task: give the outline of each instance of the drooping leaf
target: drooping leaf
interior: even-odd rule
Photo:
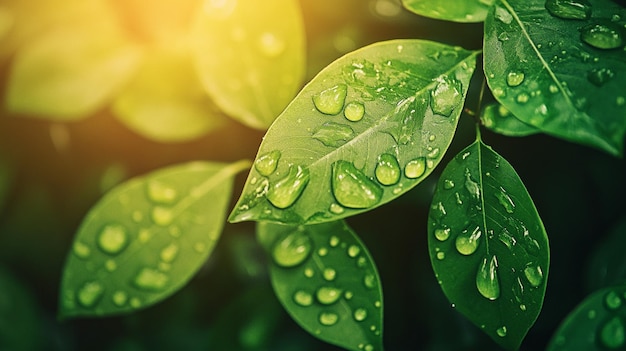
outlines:
[[[113,103],[113,110],[118,118],[132,130],[152,140],[163,142],[177,142],[195,139],[224,124],[225,118],[209,99],[200,84],[187,51],[161,48],[148,52],[142,65],[129,84],[122,90]]]
[[[623,350],[626,345],[626,285],[619,285],[598,290],[590,295],[575,308],[563,321],[548,344],[547,351],[566,351]]]
[[[343,220],[334,222],[305,226],[284,225],[264,222],[257,223],[257,237],[271,257],[270,270],[272,284],[276,295],[284,307],[296,322],[312,335],[324,341],[355,351],[366,351],[382,350],[382,291],[376,267],[372,258],[364,245]]]
[[[431,262],[439,283],[448,299],[458,310],[499,344],[508,349],[517,349],[541,310],[547,282],[549,263],[549,252],[548,241],[544,227],[533,203],[523,184],[510,164],[490,148],[478,140],[459,153],[445,168],[438,183],[433,199],[428,222],[428,239]]]
[[[541,132],[535,127],[523,122],[515,117],[506,107],[498,103],[494,103],[485,107],[481,113],[480,119],[483,125],[490,130],[503,135],[510,136],[516,136],[520,137],[535,134]]]
[[[488,84],[497,100],[521,120],[536,127],[545,133],[574,142],[599,148],[614,155],[621,155],[626,131],[626,95],[623,88],[626,84],[626,59],[624,25],[626,17],[626,9],[617,2],[608,0],[591,0],[578,2],[534,0],[500,0],[489,14],[485,22],[484,66]]]
[[[193,27],[193,50],[196,67],[203,86],[220,108],[237,120],[251,127],[265,130],[287,105],[301,86],[305,71],[305,43],[304,26],[298,0],[266,0],[261,7],[256,0],[227,0],[225,1],[206,1],[197,12]]]
[[[480,22],[484,21],[489,9],[495,2],[495,0],[407,0],[401,0],[405,8],[419,15],[436,19],[467,23],[472,22]]]
[[[130,77],[139,63],[141,54],[138,48],[126,40],[115,22],[115,17],[107,7],[91,10],[88,20],[68,22],[65,26],[56,26],[22,46],[14,58],[7,84],[6,105],[11,112],[55,120],[75,120],[88,117],[97,110],[103,108]]]
[[[220,236],[231,194],[235,174],[250,165],[250,161],[240,161],[230,164],[196,162],[164,168],[142,177],[129,180],[109,191],[87,214],[77,233],[65,265],[60,292],[60,317],[113,315],[128,312],[149,306],[171,295],[187,283],[208,257]]]
[[[589,291],[594,291],[609,286],[626,284],[626,255],[624,255],[624,249],[626,246],[626,219],[625,217],[612,228],[604,240],[600,241],[598,245],[591,250],[587,266],[586,278]]]
[[[423,40],[393,40],[370,45],[341,57],[319,73],[299,94],[269,129],[262,143],[242,194],[229,219],[234,222],[248,220],[263,220],[287,223],[316,223],[335,220],[374,208],[398,197],[423,180],[440,161],[448,147],[454,134],[478,53]]]

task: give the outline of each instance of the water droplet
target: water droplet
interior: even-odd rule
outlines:
[[[435,89],[431,91],[431,107],[434,113],[443,116],[450,116],[455,109],[460,106],[462,101],[461,84],[458,80],[445,76],[441,76],[436,79],[438,83]]]
[[[344,208],[339,205],[335,203],[332,203],[329,208],[330,212],[334,213],[335,214],[341,214],[344,212]]]
[[[589,71],[587,75],[588,80],[593,84],[599,87],[603,86],[607,82],[615,76],[614,72],[607,68],[596,68]]]
[[[372,274],[366,274],[364,277],[363,282],[366,287],[372,289],[376,287],[376,277]]]
[[[437,228],[436,230],[435,228],[434,234],[437,240],[441,241],[445,241],[449,238],[451,229],[449,228]]]
[[[553,84],[550,84],[549,89],[550,93],[556,94],[559,90],[557,86]]]
[[[312,97],[313,102],[318,111],[324,114],[332,115],[336,115],[342,111],[347,93],[347,86],[344,84],[340,84],[322,91]]]
[[[603,325],[600,331],[600,340],[604,346],[610,349],[615,349],[619,348],[625,344],[626,338],[625,326],[622,320],[619,316],[615,316]]]
[[[367,264],[367,259],[364,257],[362,256],[357,259],[357,266],[361,268],[364,268]]]
[[[506,326],[502,326],[496,330],[497,335],[501,337],[505,337],[507,334],[507,330]]]
[[[593,47],[600,49],[614,49],[622,47],[624,44],[624,40],[621,27],[614,23],[609,23],[603,24],[597,23],[586,26],[581,29],[581,40]]]
[[[543,273],[541,267],[533,265],[528,265],[524,270],[524,274],[529,283],[534,287],[538,287],[542,284],[543,280]]]
[[[405,167],[404,172],[406,177],[411,179],[415,179],[420,177],[424,174],[426,169],[425,158],[421,157],[407,163]]]
[[[273,33],[265,32],[259,38],[258,46],[260,51],[264,54],[270,57],[275,57],[283,53],[285,49],[285,45],[284,41],[279,38]]]
[[[318,301],[323,304],[328,305],[332,304],[338,301],[341,296],[342,291],[336,288],[332,287],[322,287],[317,290],[316,295]]]
[[[367,317],[367,310],[363,308],[356,308],[358,309],[354,310],[353,315],[354,319],[359,322],[365,320]]]
[[[515,204],[511,198],[505,191],[502,187],[500,187],[500,191],[494,194],[498,200],[500,204],[505,210],[507,213],[511,214],[514,212],[515,208]]]
[[[349,257],[354,258],[359,254],[361,250],[359,246],[355,245],[350,245],[348,248],[347,253]]]
[[[318,253],[317,251],[318,256],[323,257],[327,255],[328,253],[328,249],[324,247],[321,247],[318,251]]]
[[[365,108],[363,104],[359,102],[354,101],[347,104],[344,110],[344,115],[346,119],[353,122],[360,121],[363,117],[365,112]]]
[[[309,278],[313,277],[315,273],[313,269],[309,268],[306,268],[304,271],[304,275],[308,278]]]
[[[105,269],[110,272],[112,272],[116,270],[117,268],[117,263],[113,260],[110,259],[105,262]]]
[[[512,71],[507,74],[506,80],[507,84],[511,87],[515,87],[521,85],[525,78],[525,73],[521,72]]]
[[[326,268],[325,270],[324,268],[323,275],[324,279],[328,281],[333,281],[336,277],[337,274],[335,269],[330,268]]]
[[[263,176],[268,176],[275,172],[276,168],[277,168],[278,162],[281,156],[281,151],[275,150],[264,154],[258,157],[255,161],[254,168]]]
[[[497,258],[494,254],[489,261],[485,256],[477,272],[476,279],[476,287],[482,296],[490,300],[495,300],[499,298],[500,294],[500,287],[497,268],[498,268]]]
[[[499,87],[495,87],[492,92],[495,97],[499,97],[502,98],[506,97],[506,92],[503,88]]]
[[[454,181],[447,179],[446,178],[443,182],[443,188],[447,190],[453,189],[455,185]]]
[[[174,218],[174,215],[171,209],[161,206],[157,206],[152,209],[151,216],[154,223],[160,226],[167,226],[171,224]]]
[[[104,287],[100,283],[92,281],[93,282],[88,282],[83,285],[78,292],[77,297],[78,303],[84,307],[89,308],[94,306],[99,300],[102,296],[104,291]]]
[[[172,243],[161,250],[160,257],[163,262],[170,263],[176,258],[179,249],[177,245],[173,243]]]
[[[436,254],[436,258],[440,260],[446,259],[445,258],[445,253],[443,252],[437,252]]]
[[[470,255],[474,253],[477,249],[480,243],[480,239],[482,232],[477,225],[471,234],[467,229],[463,230],[457,237],[455,242],[455,246],[458,252],[464,255]]]
[[[88,258],[91,252],[90,248],[86,245],[78,241],[76,241],[73,246],[73,253],[78,257],[84,259]]]
[[[495,11],[495,18],[497,19],[505,24],[511,24],[513,18],[509,11],[506,9],[500,6],[496,6]]]
[[[374,351],[374,346],[370,344],[368,344],[364,346],[363,350],[366,351]]]
[[[344,298],[347,300],[351,300],[352,299],[354,295],[353,292],[350,291],[346,291],[344,294]]]
[[[586,0],[548,0],[544,3],[546,8],[550,14],[556,17],[564,19],[570,19],[583,20],[587,19],[591,17],[592,9],[592,5]]]
[[[338,147],[342,145],[351,140],[354,136],[354,131],[350,126],[343,124],[332,122],[326,122],[316,130],[312,137],[321,142],[325,145],[331,147]]]
[[[330,312],[322,312],[319,316],[319,323],[325,326],[331,326],[337,323],[339,319],[338,315],[334,313]]]
[[[135,286],[141,289],[151,291],[157,291],[163,289],[167,284],[169,279],[167,275],[159,271],[152,269],[148,268],[144,268],[137,274],[134,280]]]
[[[294,294],[293,298],[296,303],[301,306],[306,307],[312,305],[313,301],[313,298],[311,294],[301,290],[299,290]]]
[[[297,230],[287,235],[276,243],[272,251],[272,256],[276,264],[283,267],[293,267],[299,265],[306,259],[307,259],[312,249],[312,243],[310,237],[301,231]]]
[[[271,187],[266,195],[271,204],[278,208],[284,209],[292,205],[300,196],[308,183],[310,174],[308,170],[303,168],[300,166],[295,167],[291,166],[287,175],[283,178],[279,180]]]
[[[512,249],[516,244],[517,243],[516,239],[512,236],[511,235],[506,228],[502,228],[504,229],[498,234],[498,238],[502,243],[506,245],[508,249]]]
[[[147,193],[150,200],[156,203],[163,204],[171,204],[176,201],[178,194],[176,190],[173,187],[169,186],[162,182],[157,180],[152,180],[147,183]]]
[[[340,241],[340,239],[336,236],[331,236],[329,240],[329,245],[332,247],[337,247],[339,245]]]
[[[479,184],[471,178],[470,172],[468,168],[465,171],[465,188],[468,192],[475,200],[479,200],[481,192]]]
[[[611,310],[615,310],[622,306],[622,302],[621,298],[616,291],[610,291],[605,297],[604,301],[607,308],[607,309]]]
[[[381,184],[386,185],[391,185],[395,184],[399,181],[401,174],[400,166],[397,160],[393,155],[385,153],[379,156],[375,171],[376,178]]]
[[[97,241],[98,247],[103,251],[108,254],[114,255],[119,253],[125,248],[128,243],[128,236],[126,230],[123,226],[115,224],[107,224],[102,230],[99,234]]]
[[[519,93],[516,98],[516,102],[521,103],[519,104],[524,104],[528,102],[530,98],[530,96],[526,93]]]
[[[128,297],[126,293],[122,291],[115,291],[112,296],[112,300],[115,305],[119,307],[121,307],[125,305],[128,299]]]
[[[207,248],[207,246],[202,242],[196,242],[193,247],[196,252],[199,253],[204,253]]]
[[[333,194],[336,199],[342,206],[352,208],[368,208],[377,204],[381,199],[383,191],[378,185],[366,176],[351,163],[346,161],[338,161],[333,164],[332,185]]]

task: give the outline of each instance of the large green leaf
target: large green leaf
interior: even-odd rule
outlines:
[[[401,0],[405,8],[419,15],[436,19],[467,23],[470,22],[480,22],[484,21],[490,7],[494,4],[495,0]]]
[[[65,264],[60,294],[60,317],[113,315],[147,307],[169,296],[186,284],[205,261],[213,249],[221,233],[231,195],[234,175],[250,165],[250,161],[240,161],[229,165],[204,162],[194,162],[163,169],[147,175],[127,181],[110,191],[93,207],[83,220]]]
[[[291,317],[311,334],[320,339],[353,351],[367,351],[382,350],[382,289],[374,261],[364,245],[344,221],[331,222],[307,226],[296,226],[276,224],[265,222],[258,223],[257,232],[259,240],[272,258],[270,265],[271,280],[276,295]]]
[[[599,290],[590,295],[575,308],[565,319],[552,337],[546,350],[551,351],[567,351],[624,350],[626,346],[626,285],[620,285]]]
[[[498,103],[488,104],[482,111],[480,118],[482,124],[488,129],[500,134],[508,136],[516,136],[520,137],[535,134],[541,132],[535,127],[523,122],[515,117],[506,107]]]
[[[316,223],[334,220],[372,209],[401,195],[423,180],[440,161],[448,147],[454,134],[478,53],[423,40],[394,40],[373,44],[341,57],[319,73],[299,94],[269,129],[263,140],[241,196],[229,219],[234,222],[249,220],[264,220],[288,223]]]
[[[239,121],[251,127],[265,130],[285,107],[300,88],[305,74],[305,39],[304,26],[298,0],[264,0],[262,6],[255,0],[227,0],[225,1],[204,1],[194,21],[192,49],[199,76],[206,90],[221,109]]]
[[[622,154],[626,128],[626,59],[624,25],[626,21],[626,9],[616,2],[608,0],[589,0],[589,6],[585,5],[588,1],[554,1],[536,0],[499,0],[485,21],[484,67],[488,84],[497,100],[521,120],[553,136],[599,148],[615,155]]]
[[[545,291],[549,265],[549,247],[545,230],[533,202],[515,171],[506,160],[480,141],[476,141],[457,155],[445,168],[437,185],[428,219],[428,239],[431,262],[439,283],[448,299],[458,310],[499,344],[508,349],[517,349],[541,310]]]

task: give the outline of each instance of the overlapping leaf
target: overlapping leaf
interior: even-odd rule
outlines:
[[[480,119],[482,124],[488,129],[500,134],[508,136],[525,136],[535,134],[541,132],[535,127],[525,123],[516,118],[506,107],[498,103],[494,103],[485,107],[481,113]]]
[[[406,0],[402,0],[404,7],[413,12],[419,15],[436,19],[460,22],[480,22],[484,21],[490,7],[494,4],[495,0]]]
[[[549,265],[549,247],[545,230],[533,203],[523,184],[510,164],[481,141],[476,141],[457,155],[445,168],[438,183],[433,199],[428,222],[428,239],[431,262],[440,285],[449,300],[458,310],[499,344],[508,349],[517,349],[541,310],[546,287]]]
[[[448,147],[454,134],[478,53],[429,41],[417,40],[392,40],[371,45],[348,54],[329,65],[308,84],[273,124],[264,138],[240,198],[230,217],[230,221],[263,220],[287,223],[316,223],[330,221],[365,211],[390,201],[404,193],[424,179],[440,161]]]
[[[235,174],[250,165],[250,161],[241,161],[229,165],[203,162],[195,162],[166,168],[145,176],[128,181],[111,190],[90,210],[79,229],[65,265],[60,294],[60,317],[113,315],[128,312],[149,306],[169,296],[186,284],[208,257],[220,236],[231,194]]]
[[[264,222],[258,223],[257,232],[259,240],[271,257],[270,270],[272,284],[277,297],[294,320],[315,337],[353,351],[382,351],[382,291],[376,267],[371,256],[364,245],[344,221],[331,222],[307,226],[295,226],[275,224]]]
[[[622,155],[626,130],[626,95],[623,90],[626,85],[626,59],[624,26],[626,19],[626,9],[617,2],[608,0],[594,0],[575,2],[535,0],[499,0],[485,21],[484,67],[488,84],[497,100],[521,120],[551,135],[578,143],[593,146],[615,155]]]

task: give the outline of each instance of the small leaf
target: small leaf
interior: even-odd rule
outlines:
[[[518,119],[504,106],[498,103],[494,103],[485,107],[482,112],[480,118],[483,125],[490,130],[503,135],[519,137],[535,134],[541,132],[535,127],[523,122]]]
[[[273,124],[264,138],[241,196],[229,219],[234,222],[249,220],[265,220],[286,223],[317,223],[335,220],[372,209],[396,198],[425,179],[442,158],[454,134],[478,53],[429,41],[417,40],[393,40],[374,44],[348,54],[332,63],[318,74],[299,94]]]
[[[190,58],[187,52],[176,50],[156,49],[146,55],[142,65],[129,84],[122,90],[113,103],[113,110],[118,118],[132,130],[150,139],[161,142],[179,142],[195,139],[224,124],[226,119],[217,109],[206,95],[197,78]]]
[[[229,203],[235,174],[249,166],[249,161],[241,161],[228,165],[204,162],[195,162],[169,167],[123,183],[109,192],[90,210],[80,227],[66,262],[60,292],[60,317],[91,316],[100,316],[124,313],[149,306],[171,295],[187,283],[211,253],[221,233],[226,209]]]
[[[490,7],[494,4],[496,0],[401,0],[405,8],[419,15],[436,19],[465,23],[474,22],[480,22],[484,21]]]
[[[561,1],[556,10],[543,0],[500,0],[489,14],[485,21],[484,67],[488,84],[497,100],[521,120],[536,127],[541,131],[559,138],[595,147],[614,155],[621,155],[626,131],[626,95],[623,88],[626,84],[626,57],[624,47],[623,19],[626,15],[626,8],[611,0],[589,0],[590,7],[579,6],[580,18],[564,18],[566,10],[559,7],[568,3]],[[607,44],[594,44],[594,38]],[[611,22],[615,18],[623,20]],[[591,15],[587,17],[587,9]],[[552,12],[545,7],[552,8]]]
[[[277,297],[294,320],[312,335],[326,342],[354,351],[366,351],[382,350],[382,290],[376,267],[370,254],[354,232],[342,220],[309,226],[290,226],[264,222],[258,223],[257,231],[258,239],[272,258],[270,265],[271,280]]]
[[[626,285],[619,285],[598,290],[582,301],[564,320],[551,339],[546,350],[551,351],[571,351],[618,350],[623,350],[626,343]]]
[[[256,0],[227,0],[225,1],[205,1],[203,7],[198,10],[193,26],[193,54],[200,79],[206,90],[221,109],[234,118],[250,127],[265,130],[290,101],[301,86],[305,71],[305,39],[304,26],[298,0],[265,0],[261,7]]]
[[[549,247],[545,230],[534,205],[523,184],[510,164],[481,141],[476,141],[457,155],[445,168],[438,183],[433,199],[428,222],[428,239],[431,262],[440,285],[450,302],[464,315],[502,346],[508,349],[517,349],[540,312],[545,292],[549,266]]]

